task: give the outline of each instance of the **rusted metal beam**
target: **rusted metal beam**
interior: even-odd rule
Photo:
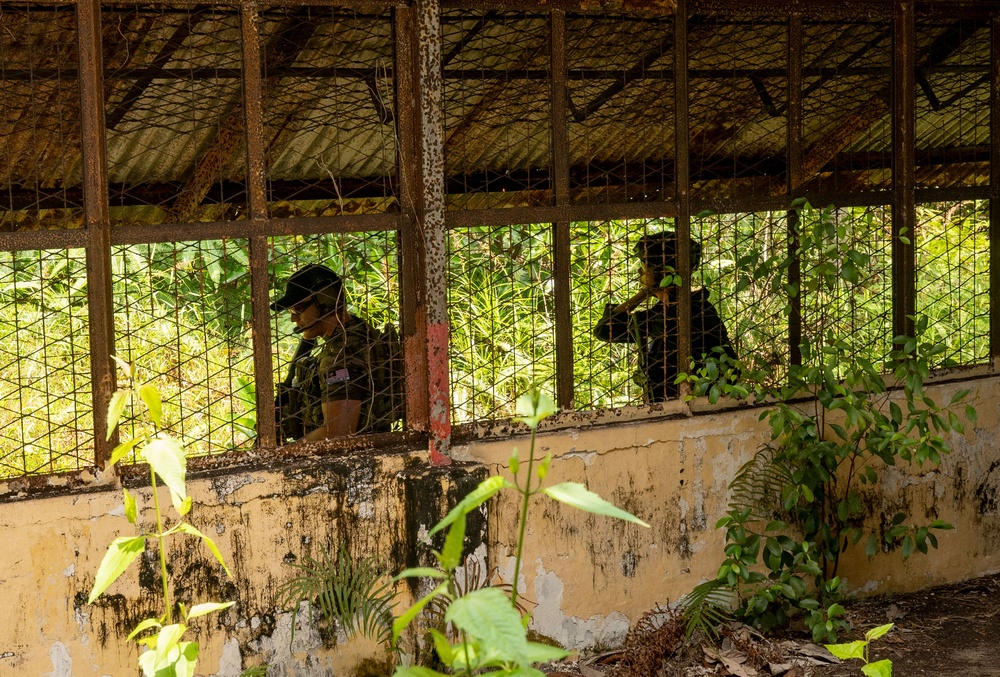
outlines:
[[[151,68],[160,69],[168,63],[179,48],[185,42],[208,8],[197,8],[187,16],[187,20],[182,22],[165,42],[156,56],[150,63]],[[108,129],[114,129],[141,98],[154,80],[154,76],[135,79],[120,101],[111,111],[107,113],[105,122]],[[117,80],[121,77],[119,73],[111,73]]]
[[[133,79],[139,81],[154,79],[158,80],[211,81],[236,80],[242,78],[242,70],[238,68],[195,67],[191,68],[171,68],[142,66],[119,69],[109,69],[104,76],[113,76],[116,81]],[[396,76],[393,68],[367,68],[332,66],[293,66],[287,65],[268,69],[268,78],[361,80],[369,83],[377,79],[390,80]],[[444,69],[443,80],[490,81],[540,80],[548,82],[550,75],[547,69],[506,68],[502,69]],[[714,80],[729,81],[774,79],[788,77],[785,68],[754,68],[750,69],[689,69],[688,80]],[[889,76],[892,68],[879,66],[839,67],[812,67],[803,69],[803,76],[819,79],[803,91],[806,97],[832,77]],[[10,81],[77,80],[77,69],[8,69],[0,73],[0,82]],[[567,81],[623,81],[623,71],[596,69],[571,69],[566,72]],[[990,67],[983,65],[944,64],[920,70],[924,73],[965,75],[978,73],[988,80]],[[673,69],[649,69],[628,78],[628,82],[647,81],[674,81]],[[939,105],[944,109],[948,102],[955,100],[955,95]],[[780,114],[781,108],[775,107],[772,113]],[[727,25],[721,21],[718,26]]]
[[[120,226],[112,229],[110,242],[114,245],[129,245],[162,242],[178,242],[241,238],[247,239],[259,236],[265,238],[296,235],[311,235],[341,233],[356,233],[395,230],[399,227],[397,214],[377,214],[373,215],[356,215],[325,217],[302,217],[278,219],[212,222],[183,224],[165,224],[142,226]],[[0,249],[6,234],[0,232]]]
[[[246,123],[247,118],[243,101],[237,101],[220,121],[217,132],[206,151],[195,162],[184,185],[170,209],[168,221],[180,223],[189,221],[213,185],[223,168],[239,148],[245,147]],[[312,35],[317,30],[318,21],[299,21],[297,16],[293,16],[289,23],[272,38],[266,55],[262,54],[257,36],[257,54],[267,59],[268,63],[277,66],[293,63]],[[270,77],[265,81],[263,77],[258,76],[262,104],[267,92],[273,89],[274,79]],[[255,69],[260,69],[263,64],[259,58]],[[247,82],[244,78],[244,92]]]
[[[422,227],[426,259],[425,279],[430,432],[429,447],[431,464],[438,465],[451,463],[447,455],[450,447],[450,415],[449,328],[446,300],[447,243],[444,213],[444,130],[442,70],[441,66],[442,46],[440,23],[441,8],[439,0],[415,0],[419,75],[417,90],[419,94],[422,188],[420,193],[423,204]]]
[[[626,71],[617,75],[614,82],[581,108],[574,107],[571,99],[568,100],[569,111],[572,115],[575,122],[582,123],[611,99],[626,88],[629,84],[641,77],[644,72],[662,57],[663,53],[669,50],[675,39],[673,34],[667,33],[655,47],[647,52],[642,58]]]
[[[117,440],[117,434],[109,435],[105,414],[116,387],[116,375],[111,356],[115,352],[113,310],[109,211],[107,197],[106,149],[104,131],[104,90],[102,72],[103,56],[101,34],[100,0],[80,0],[77,5],[78,56],[80,61],[81,119],[85,213],[87,233],[87,269],[89,330],[95,457],[96,466],[103,469]]]
[[[915,18],[913,2],[907,2],[896,5],[893,21],[893,87],[892,142],[894,161],[893,172],[892,241],[893,333],[897,335],[914,336],[914,323],[916,291],[915,274],[915,225],[916,221],[914,185],[915,171],[915,103],[916,89]]]
[[[570,222],[566,219],[553,222],[553,267],[555,290],[556,372],[556,396],[559,407],[568,411],[574,409],[574,354],[571,303],[571,245]],[[568,123],[568,93],[566,79],[566,18],[564,10],[555,9],[550,16],[551,124],[552,170],[554,189],[554,203],[558,208],[567,205],[570,199]]]
[[[68,230],[39,230],[8,232],[0,232],[0,251],[18,251],[52,249],[62,249],[86,247],[91,237],[90,233],[84,229],[72,229]]]
[[[262,65],[257,2],[246,0],[241,6],[240,24],[244,79],[242,111],[244,115],[242,130],[245,134],[247,185],[251,231],[263,229],[267,222],[267,206],[265,190],[265,178]],[[257,447],[273,448],[278,443],[275,418],[269,282],[268,238],[256,233],[249,238],[249,254],[251,274],[251,313],[257,419]]]
[[[990,98],[990,146],[991,150],[990,171],[989,236],[990,286],[990,355],[995,360],[1000,359],[1000,13],[992,18],[990,30],[991,93]]]
[[[676,74],[674,89],[675,184],[675,197],[677,204],[677,215],[675,219],[678,272],[682,280],[678,291],[677,314],[678,327],[677,340],[677,363],[680,369],[686,369],[691,355],[691,333],[692,315],[691,292],[692,272],[689,246],[691,217],[690,174],[690,141],[688,55],[688,21],[687,0],[677,0],[673,37],[674,49],[674,67]],[[687,384],[681,384],[680,393],[683,397],[688,391]]]
[[[429,431],[427,346],[425,288],[426,265],[423,238],[418,224],[423,223],[421,193],[421,160],[418,132],[419,127],[418,84],[419,77],[415,11],[410,5],[399,4],[393,13],[395,79],[395,116],[398,139],[397,154],[398,197],[400,212],[396,219],[399,226],[402,327],[406,400],[406,423],[408,430]]]
[[[786,193],[790,199],[795,200],[802,184],[802,87],[803,37],[802,18],[800,14],[794,14],[789,18],[787,51],[786,55],[789,77],[787,82],[786,139],[787,166],[786,173],[787,188]],[[789,360],[791,365],[801,365],[802,315],[801,290],[801,267],[799,227],[799,219],[797,210],[789,210],[787,214],[788,250],[790,261],[788,272],[788,283],[798,291],[789,300],[788,332]]]

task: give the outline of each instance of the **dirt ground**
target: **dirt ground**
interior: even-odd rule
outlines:
[[[890,622],[896,626],[889,634],[873,643],[870,650],[870,660],[892,659],[894,677],[908,677],[922,675],[976,677],[1000,677],[1000,574],[911,594],[886,596],[845,604],[852,629],[839,637],[842,643],[862,638],[866,630]],[[731,675],[735,677],[765,677],[774,674],[790,677],[857,677],[861,675],[860,660],[826,665],[823,650],[817,647],[803,634],[790,633],[783,637],[763,638],[743,627],[720,648],[683,646],[682,627],[674,631],[661,629],[648,636],[643,649],[643,664],[629,667],[628,649],[552,666],[545,672],[552,677],[698,677],[712,675]],[[655,663],[649,663],[648,648],[672,643],[677,647],[665,657],[656,656]]]
[[[1000,677],[1000,576],[992,576],[912,594],[877,598],[855,603],[847,607],[854,631],[845,636],[843,642],[859,638],[864,630],[889,622],[897,624],[892,633],[872,644],[871,660],[892,659],[895,676],[926,675],[984,677]],[[843,664],[829,668],[816,668],[814,674],[818,677],[843,677],[860,675],[856,660],[855,665]]]

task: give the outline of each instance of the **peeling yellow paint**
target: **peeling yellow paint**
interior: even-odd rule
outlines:
[[[577,481],[652,524],[649,529],[576,511],[539,497],[532,505],[519,588],[533,610],[531,631],[576,649],[617,644],[633,619],[654,605],[673,602],[718,569],[723,535],[712,527],[726,509],[728,481],[769,436],[756,408],[713,409],[696,402],[691,416],[676,415],[684,406],[673,402],[669,412],[647,408],[561,416],[538,435],[539,452],[554,454],[548,482]],[[397,569],[416,562],[417,538],[486,472],[471,465],[429,470],[423,454],[361,455],[292,462],[286,467],[219,473],[191,480],[188,488],[196,503],[190,521],[215,539],[236,576],[228,583],[203,546],[176,542],[172,567],[182,600],[235,599],[237,606],[195,629],[203,650],[200,674],[228,677],[251,665],[270,661],[286,675],[346,675],[366,657],[385,658],[376,646],[319,635],[302,613],[291,648],[291,610],[279,608],[274,591],[293,574],[288,563],[345,545],[353,555],[383,554]],[[9,615],[0,629],[0,674],[132,675],[138,650],[123,638],[135,623],[156,611],[156,566],[152,559],[126,574],[95,606],[84,603],[105,548],[115,536],[132,532],[123,515],[120,491],[109,484],[96,491],[7,502],[0,509],[0,603]],[[868,498],[889,515],[900,507],[955,523],[957,530],[939,535],[941,550],[903,562],[898,552],[883,554],[870,563],[859,553],[846,555],[841,568],[850,588],[863,594],[912,589],[1000,570],[1000,377],[988,376],[971,382],[932,386],[935,397],[948,397],[960,387],[973,387],[980,418],[976,429],[950,440],[955,451],[937,468],[884,470],[881,492]],[[473,536],[488,539],[478,552],[480,577],[502,582],[512,578],[518,502],[512,493],[491,504],[488,521],[473,529]],[[526,456],[528,437],[470,440],[454,447],[456,460],[478,461],[494,472],[504,472],[513,446]],[[133,489],[145,520],[151,520],[149,487]]]

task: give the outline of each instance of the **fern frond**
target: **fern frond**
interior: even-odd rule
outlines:
[[[678,602],[678,606],[681,608],[685,622],[685,634],[689,639],[695,630],[699,630],[707,637],[718,638],[718,627],[732,620],[733,614],[733,602],[734,592],[724,582],[717,580],[710,580],[700,584]]]
[[[764,446],[746,463],[741,467],[730,484],[731,497],[729,506],[731,510],[743,511],[749,509],[753,521],[770,521],[782,514],[782,491],[787,484],[793,483],[791,469],[783,462],[775,458],[776,450],[769,446]]]
[[[324,551],[322,561],[307,556],[301,564],[293,564],[301,573],[281,585],[278,590],[278,600],[282,607],[292,606],[292,641],[299,606],[302,601],[310,601],[310,621],[314,606],[326,621],[338,623],[348,637],[361,635],[386,644],[391,638],[395,592],[384,564],[379,556],[370,556],[353,563],[346,549],[342,548],[335,561]]]

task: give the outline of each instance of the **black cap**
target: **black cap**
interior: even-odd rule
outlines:
[[[324,266],[316,264],[311,264],[292,274],[287,283],[284,295],[271,304],[272,311],[285,310],[302,302],[316,294],[329,288],[336,295],[341,284],[341,279],[335,272]]]
[[[637,254],[649,268],[655,272],[661,272],[665,267],[677,268],[677,236],[675,231],[664,231],[657,233],[647,234],[638,241],[635,248]],[[695,238],[690,238],[690,268],[694,270],[699,267],[701,255],[701,245]]]

